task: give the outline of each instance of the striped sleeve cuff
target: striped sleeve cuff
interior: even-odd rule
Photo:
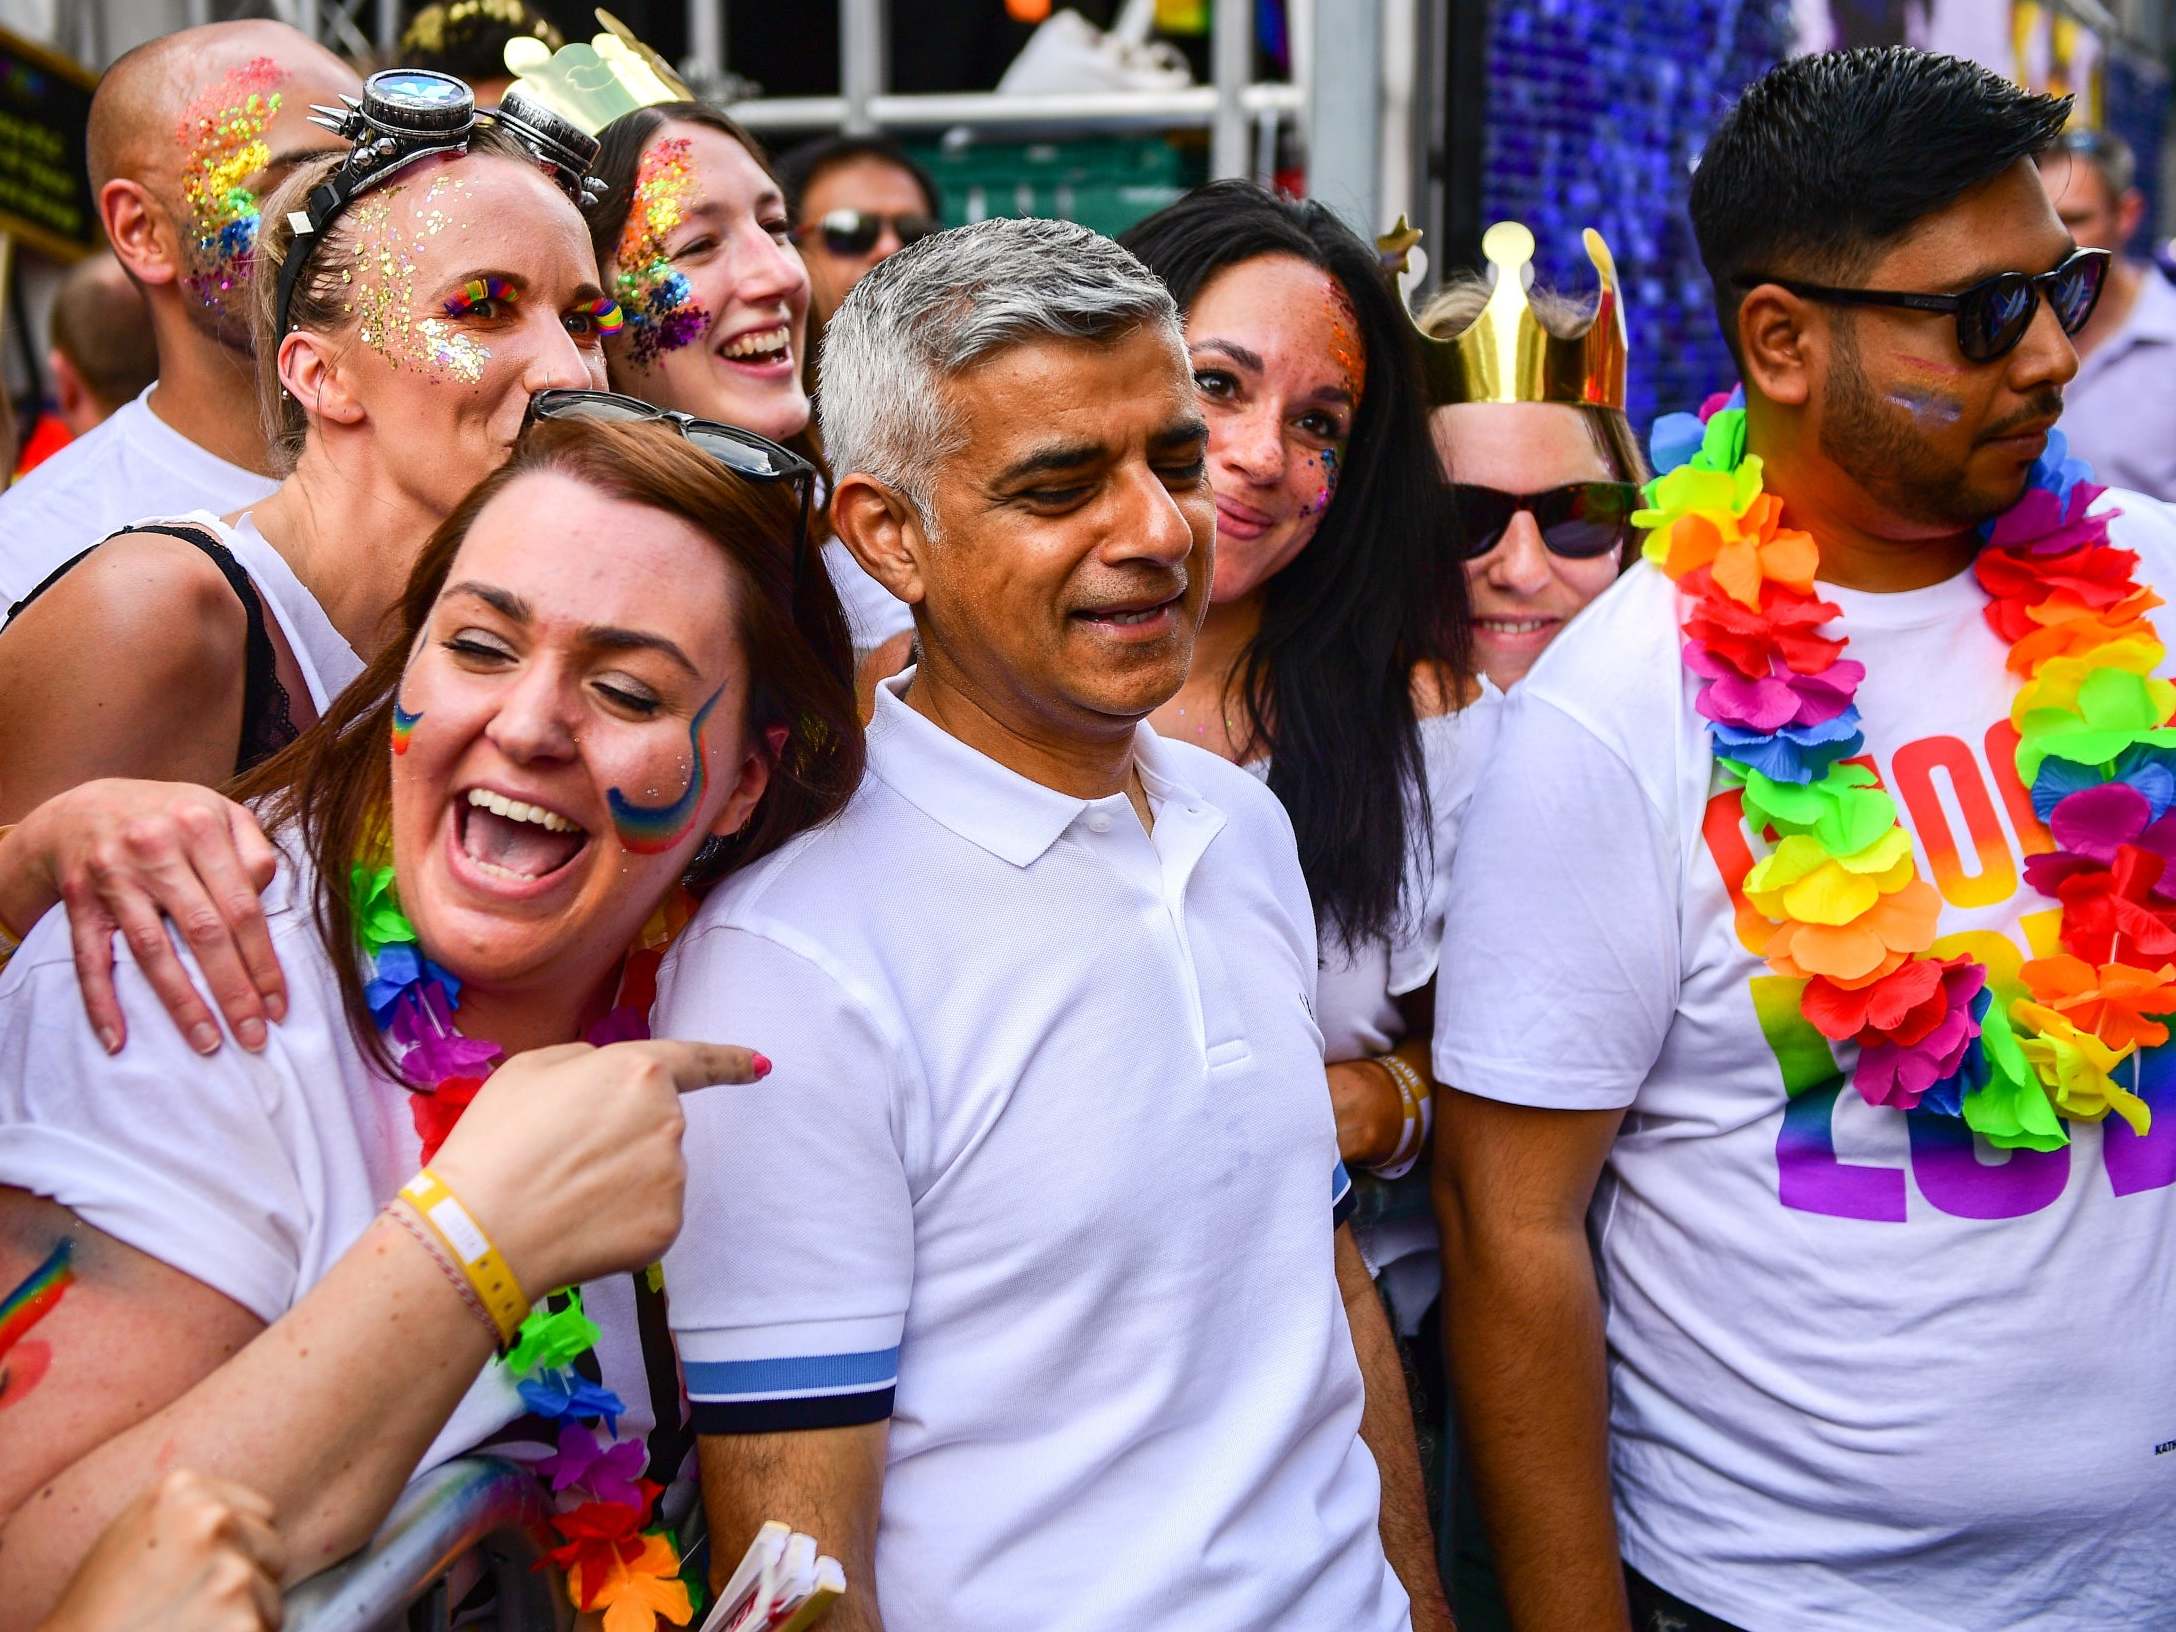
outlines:
[[[1354,1208],[1355,1202],[1353,1182],[1341,1160],[1333,1164],[1332,1185],[1333,1230],[1347,1222]]]
[[[820,1322],[794,1328],[677,1334],[695,1431],[707,1435],[747,1434],[859,1425],[890,1417],[898,1375],[900,1320]]]

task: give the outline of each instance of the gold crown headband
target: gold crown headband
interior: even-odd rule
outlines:
[[[1527,282],[1536,241],[1527,227],[1507,220],[1492,226],[1482,238],[1482,254],[1494,269],[1494,283],[1484,309],[1461,334],[1445,338],[1419,333],[1425,377],[1433,404],[1549,402],[1624,409],[1629,349],[1621,295],[1613,257],[1599,232],[1584,230],[1583,244],[1601,282],[1593,319],[1576,337],[1559,337],[1542,326],[1528,301]],[[1377,243],[1395,277],[1404,273],[1404,256],[1419,236],[1401,217],[1396,228]]]
[[[694,100],[694,93],[665,60],[635,36],[613,15],[599,7],[595,13],[604,30],[587,42],[571,42],[554,52],[541,40],[529,36],[508,40],[503,53],[506,66],[527,92],[592,136],[616,119],[643,106]]]

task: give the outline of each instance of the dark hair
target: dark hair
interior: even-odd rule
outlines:
[[[399,39],[396,57],[398,66],[431,69],[472,83],[510,78],[503,54],[506,43],[517,38],[536,38],[555,52],[566,43],[553,23],[522,0],[437,0],[416,10]]]
[[[1396,929],[1408,858],[1430,844],[1430,813],[1413,691],[1417,670],[1448,669],[1454,695],[1471,673],[1466,588],[1455,545],[1456,519],[1427,426],[1412,325],[1382,277],[1376,253],[1318,202],[1285,200],[1248,181],[1222,181],[1198,188],[1130,229],[1119,241],[1163,279],[1184,313],[1215,274],[1270,254],[1294,256],[1335,278],[1351,302],[1365,354],[1366,386],[1355,412],[1341,481],[1311,543],[1267,584],[1261,626],[1234,678],[1250,716],[1255,742],[1270,755],[1269,783],[1292,819],[1317,918],[1348,948]]]
[[[933,177],[897,144],[887,137],[875,136],[836,135],[817,138],[794,148],[781,157],[776,170],[785,190],[789,209],[797,225],[801,221],[802,199],[823,173],[856,160],[873,159],[886,163],[910,176],[921,192],[928,212],[933,218],[942,214],[942,198]]]
[[[514,481],[539,472],[559,472],[610,496],[684,518],[719,544],[725,571],[738,582],[739,633],[752,671],[747,723],[752,737],[781,726],[789,733],[758,806],[739,833],[703,844],[685,877],[690,886],[704,886],[768,853],[842,809],[862,775],[863,740],[853,692],[851,643],[840,604],[819,567],[795,569],[800,502],[788,485],[755,483],[734,475],[665,424],[544,420],[526,430],[507,463],[464,496],[424,545],[396,609],[390,641],[310,729],[226,790],[236,799],[255,800],[268,833],[295,830],[315,869],[315,922],[341,981],[344,1006],[358,1041],[391,1069],[368,1008],[356,957],[349,877],[354,860],[389,817],[389,738],[399,683],[455,558],[477,516]]]
[[[1858,272],[1915,224],[2056,141],[2070,113],[2071,98],[2031,93],[1975,63],[1902,45],[1803,56],[1782,62],[1748,87],[1708,140],[1690,189],[1691,216],[1726,341],[1737,355],[1736,314],[1743,294],[1733,281],[1743,274],[1799,275],[1833,282]]]

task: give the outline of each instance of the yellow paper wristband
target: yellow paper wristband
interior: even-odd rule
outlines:
[[[402,1188],[400,1194],[446,1246],[499,1331],[502,1345],[512,1345],[531,1304],[503,1257],[453,1191],[430,1168],[424,1168]]]

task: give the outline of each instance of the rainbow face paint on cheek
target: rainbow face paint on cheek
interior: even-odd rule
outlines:
[[[1317,515],[1326,512],[1335,495],[1340,473],[1341,450],[1336,447],[1322,449],[1318,455],[1323,477],[1323,485],[1315,500],[1310,507],[1310,513]]]
[[[707,332],[711,317],[694,299],[689,279],[674,267],[666,248],[671,234],[684,221],[695,187],[688,138],[675,138],[655,144],[641,158],[630,212],[615,256],[621,270],[614,281],[631,335],[626,356],[637,367],[651,367],[665,354],[691,343]]]
[[[424,716],[422,710],[412,714],[404,711],[397,695],[394,700],[391,733],[392,751],[397,756],[407,753],[416,726]]]
[[[622,789],[615,786],[607,790],[607,803],[623,848],[640,855],[660,854],[678,845],[692,829],[707,783],[701,734],[710,713],[726,689],[718,688],[691,719],[689,734],[693,763],[689,783],[679,798],[662,806],[643,806],[628,799]]]
[[[218,87],[189,104],[178,123],[175,140],[184,153],[183,188],[190,267],[184,283],[206,308],[223,308],[229,296],[246,284],[253,266],[259,223],[259,197],[244,183],[267,166],[271,156],[264,133],[283,102],[277,86],[286,76],[270,57],[259,57],[229,71]]]
[[[29,1276],[0,1301],[0,1403],[8,1403],[9,1368],[7,1358],[29,1331],[56,1307],[75,1280],[71,1266],[72,1242],[64,1238]],[[34,1368],[27,1382],[18,1383],[17,1398],[43,1374],[50,1352],[40,1352],[31,1363]],[[22,1358],[29,1361],[31,1348],[44,1349],[43,1345],[25,1345]]]

